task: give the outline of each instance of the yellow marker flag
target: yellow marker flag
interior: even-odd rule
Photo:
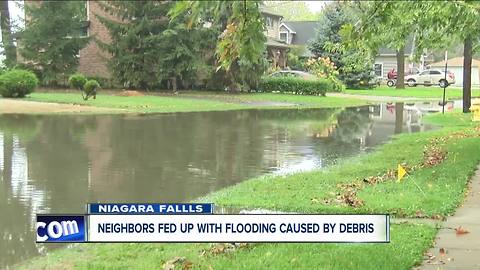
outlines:
[[[407,172],[399,163],[398,166],[398,170],[397,177],[397,181],[400,182],[403,177],[404,177]]]

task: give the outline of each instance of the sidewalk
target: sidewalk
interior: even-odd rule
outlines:
[[[435,242],[435,246],[429,250],[423,264],[415,269],[427,270],[436,269],[440,269],[444,270],[449,269],[480,269],[480,165],[471,181],[470,188],[463,205],[459,208],[453,216],[448,218],[442,225],[437,235]],[[461,226],[470,233],[464,234],[457,234],[455,229]]]

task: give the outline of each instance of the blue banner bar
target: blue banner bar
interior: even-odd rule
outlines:
[[[126,203],[92,203],[88,205],[88,214],[143,214],[141,215],[149,214],[213,214],[213,210],[214,208],[212,203],[179,203],[175,204],[169,203],[136,203],[132,204]]]

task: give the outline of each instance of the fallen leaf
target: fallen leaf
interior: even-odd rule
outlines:
[[[470,232],[461,226],[460,226],[456,228],[455,227],[456,235],[461,235],[469,233]]]
[[[165,262],[162,267],[163,267],[163,270],[174,270],[175,268],[175,264],[180,263],[186,262],[185,261],[185,257],[175,257]]]
[[[437,215],[433,215],[432,214],[431,219],[438,220],[444,220],[444,217],[440,215],[436,214]]]
[[[445,249],[444,248],[440,248],[439,251],[439,255],[442,257],[444,257],[446,253]]]
[[[182,269],[183,270],[190,270],[192,268],[193,264],[191,261],[186,260],[183,262]]]
[[[420,218],[424,218],[425,216],[424,212],[420,210],[417,210],[415,214],[415,217]]]

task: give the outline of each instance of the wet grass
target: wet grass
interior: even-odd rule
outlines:
[[[398,89],[398,90],[393,87],[383,86],[368,90],[364,90],[348,89],[344,93],[351,94],[363,95],[372,96],[380,96],[403,97],[428,98],[443,98],[443,88],[437,87],[423,87],[425,86],[409,87],[407,85],[405,89]],[[446,99],[461,99],[463,95],[461,88],[457,88],[449,87],[446,91]],[[472,89],[472,97],[480,97],[480,89],[476,88],[477,89]]]
[[[175,269],[225,269],[410,269],[412,265],[420,263],[422,259],[422,251],[426,249],[431,245],[436,229],[427,225],[395,224],[391,228],[391,243],[387,244],[254,244],[241,247],[229,252],[210,252],[216,246],[208,244],[95,244],[81,245],[74,248],[61,250],[54,252],[48,256],[32,260],[19,266],[20,269],[163,269],[165,263],[173,260],[177,257],[182,258],[175,265]]]
[[[100,94],[95,100],[91,99],[87,101],[82,100],[81,96],[76,93],[67,93],[50,92],[46,93],[34,93],[24,100],[45,102],[49,102],[84,105],[125,110],[129,112],[157,113],[180,112],[211,111],[219,111],[249,109],[300,108],[320,108],[343,107],[364,105],[367,102],[356,99],[334,97],[302,96],[283,94],[226,94],[209,92],[205,93],[201,92],[188,92],[177,95],[161,96],[156,95],[123,97],[123,96]]]

